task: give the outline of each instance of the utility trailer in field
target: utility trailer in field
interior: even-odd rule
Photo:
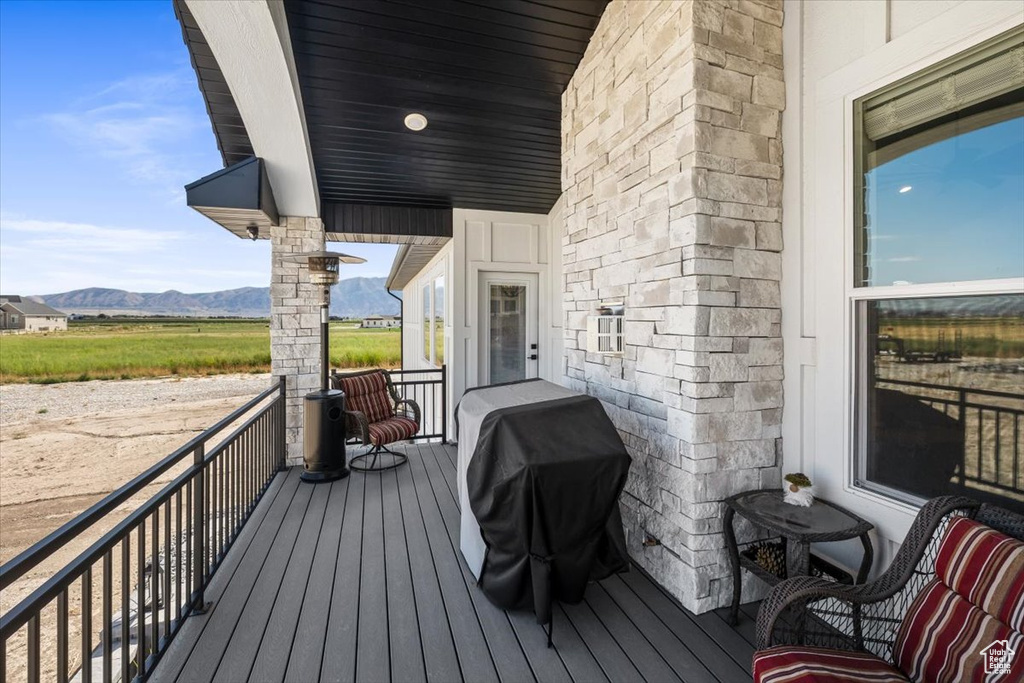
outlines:
[[[914,363],[932,362],[937,363],[951,362],[961,360],[963,356],[963,339],[962,330],[958,329],[954,332],[952,346],[948,343],[945,330],[940,330],[937,335],[935,349],[917,350],[907,350],[905,340],[890,334],[878,334],[877,339],[877,355],[892,356],[903,362]]]

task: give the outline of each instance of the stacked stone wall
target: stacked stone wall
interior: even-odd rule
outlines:
[[[271,228],[272,265],[271,276],[271,342],[272,374],[276,377],[284,375],[286,379],[286,444],[288,465],[301,465],[303,456],[302,443],[303,395],[319,388],[320,376],[320,291],[310,284],[306,267],[282,260],[285,255],[324,249],[325,235],[320,218],[282,217],[280,225]]]
[[[741,490],[780,485],[782,386],[782,347],[780,323],[782,147],[780,117],[786,102],[782,71],[782,0],[667,0],[636,2],[616,0],[610,3],[563,98],[563,298],[567,383],[602,399],[635,460],[622,502],[631,555],[689,608],[702,611],[723,605],[730,588],[722,527],[722,499]],[[586,318],[607,300],[626,302],[625,350],[621,357],[586,352]],[[661,545],[643,545],[644,536],[656,538]]]

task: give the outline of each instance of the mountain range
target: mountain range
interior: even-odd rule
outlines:
[[[61,293],[40,295],[32,297],[68,314],[96,315],[102,313],[109,315],[162,315],[200,317],[211,316],[268,317],[270,312],[270,287],[246,287],[237,289],[200,293],[185,293],[173,290],[157,293],[139,293],[116,289],[88,288]],[[361,317],[373,314],[395,315],[399,313],[399,303],[385,291],[385,277],[367,278],[358,277],[342,280],[332,288],[330,314],[341,317]]]

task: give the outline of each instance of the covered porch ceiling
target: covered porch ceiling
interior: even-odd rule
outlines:
[[[280,98],[280,92],[253,93],[264,84],[283,83],[246,65],[245,51],[276,49],[284,59],[277,59],[293,86],[299,124],[312,162],[314,190],[328,235],[359,240],[363,229],[344,218],[368,214],[345,205],[379,207],[368,212],[386,223],[394,210],[462,208],[547,213],[560,195],[560,137],[561,99],[606,6],[607,0],[334,0],[287,0],[258,7],[190,0],[175,0],[175,6],[225,165],[252,155],[264,158],[275,195],[295,183],[285,163],[267,155],[273,150],[274,121],[261,120],[260,97]],[[278,45],[236,45],[240,30],[256,36],[274,34]],[[447,234],[392,234],[390,241],[417,243],[451,235]],[[422,113],[429,121],[427,129],[414,133],[403,124],[406,114]],[[277,197],[283,214],[288,215],[288,198]],[[383,241],[379,231],[368,239]]]

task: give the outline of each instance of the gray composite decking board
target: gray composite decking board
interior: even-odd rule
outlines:
[[[236,574],[229,589],[236,588],[240,594],[233,602],[227,604],[228,609],[217,610],[207,626],[208,632],[201,638],[178,679],[190,683],[205,683],[216,680],[243,680],[247,678],[281,581],[299,530],[313,493],[310,487],[299,487],[262,561],[258,573],[249,571],[245,577]]]
[[[682,681],[667,663],[662,655],[610,597],[599,583],[593,583],[586,592],[585,600],[598,618],[647,681],[658,682]]]
[[[225,656],[219,671],[240,671],[245,662],[250,662],[249,680],[261,683],[283,680],[296,630],[314,558],[324,523],[331,491],[329,487],[316,487],[285,570],[266,625],[256,646],[255,656],[246,657],[238,668],[229,668],[230,656]],[[239,630],[247,626],[249,631],[255,633],[257,629],[243,617],[243,621],[236,630],[233,640],[239,638]],[[228,655],[244,652],[242,648],[229,648]],[[241,676],[231,675],[231,680],[242,680]]]
[[[391,677],[388,630],[388,597],[386,579],[380,474],[365,474],[363,538],[359,579],[359,606],[356,663],[356,681],[387,681]]]
[[[358,631],[359,579],[361,559],[358,550],[362,545],[365,476],[350,475],[345,480],[348,490],[335,579],[328,622],[320,677],[322,681],[339,682],[354,681]]]
[[[413,475],[413,482],[428,538],[431,546],[443,597],[450,617],[450,621],[463,679],[470,681],[498,681],[498,676],[480,625],[459,566],[462,562],[446,545],[447,535],[432,485],[427,475],[423,461],[417,456],[409,459]],[[431,455],[429,449],[425,453]]]
[[[208,624],[220,613],[238,608],[236,594],[244,588],[242,583],[236,585],[234,578],[258,571],[282,520],[298,489],[298,479],[285,476],[278,475],[233,546],[212,578],[205,592],[205,599],[212,604],[206,614],[188,617],[179,632],[168,647],[149,680],[156,681],[176,681],[189,662],[203,638]]]
[[[625,584],[661,619],[686,646],[696,653],[703,663],[723,681],[749,680],[752,649],[744,639],[733,631],[713,613],[695,616],[679,608],[671,598],[634,565],[633,571],[617,577]],[[708,616],[712,618],[710,622],[701,619]]]
[[[686,641],[676,636],[647,605],[642,602],[622,581],[619,577],[615,576],[601,582],[600,587],[607,592],[610,598],[628,615],[630,619],[658,651],[679,678],[688,683],[711,683],[718,680],[698,656],[691,651]]]
[[[317,680],[320,674],[332,595],[334,586],[350,478],[331,486],[329,500],[312,565],[291,647],[283,680],[304,683]]]
[[[535,680],[534,674],[505,611],[493,605],[482,592],[476,588],[476,581],[465,562],[459,560],[458,564],[485,636],[485,641],[490,649],[492,660],[502,681],[519,682]],[[432,455],[424,454],[423,460],[432,483],[448,536],[451,552],[457,557],[461,556],[459,545],[460,514],[456,504],[457,492],[453,492],[448,479],[437,481],[444,473],[435,449],[431,447]],[[447,469],[451,471],[451,462],[445,454],[440,458],[448,465]]]
[[[388,619],[392,680],[402,683],[422,681],[425,677],[424,655],[422,650],[418,614],[413,586],[396,472],[391,470],[381,474],[383,509],[383,536],[385,548]]]
[[[606,678],[593,655],[563,616],[563,626],[569,627],[567,631],[559,630],[556,646],[549,650],[547,646],[547,635],[532,613],[519,612],[507,615],[531,668],[538,680],[563,680],[564,675],[579,681],[599,681]],[[450,447],[432,446],[433,452],[455,506],[457,516],[459,499],[455,450]],[[527,641],[543,643],[542,651],[523,645]],[[460,562],[470,585],[475,584],[464,562]],[[566,662],[566,658],[570,661],[572,670],[579,673],[573,678],[569,673],[569,666]],[[458,547],[458,534],[453,539]],[[557,659],[547,655],[554,652]],[[555,618],[557,630],[558,614]],[[516,620],[515,616],[523,617]],[[461,554],[457,547],[456,552]]]
[[[547,648],[546,634],[538,625],[533,615],[521,611],[508,614],[509,619],[537,680],[547,683],[569,683],[573,680],[562,658],[563,643],[561,641],[558,648]]]
[[[462,679],[448,614],[443,600],[431,549],[429,545],[412,477],[411,466],[404,466],[396,470],[405,533],[413,582],[413,587],[418,606],[418,614],[427,680],[443,683]],[[414,453],[409,457],[420,457]]]
[[[642,676],[634,664],[596,616],[589,605],[584,601],[576,605],[562,604],[561,609],[568,618],[572,626],[584,641],[610,681],[635,681],[642,680]]]
[[[752,647],[756,647],[756,625],[759,603],[740,604],[739,621],[735,626],[729,626],[745,639]],[[728,613],[727,608],[722,608],[714,611],[721,619],[727,623]]]
[[[669,650],[659,650],[660,657],[664,660],[668,655],[674,663],[680,666],[682,670],[690,673],[689,677],[683,677],[684,681],[716,680],[709,670],[700,663],[700,659],[689,652],[683,644],[681,648],[678,644],[673,648],[670,644],[671,641],[663,641]],[[742,680],[750,677],[744,669],[731,666],[728,662],[724,667],[716,660],[713,665],[716,670],[720,671],[727,678],[723,680]],[[445,474],[445,480],[456,499],[458,501],[454,480],[455,470],[454,449],[443,449],[443,453],[447,456],[448,462],[452,465],[451,469],[441,467]],[[635,653],[628,656],[634,663],[641,662],[648,665],[650,652]],[[652,680],[676,680],[670,673],[667,678],[655,671],[655,676]],[[591,603],[591,598],[594,594],[594,588],[589,588],[584,599]],[[720,649],[711,641],[709,650],[720,655]],[[634,609],[643,604],[638,598],[634,597],[637,605],[625,605]],[[616,577],[611,577],[600,583],[600,585],[613,581]],[[620,599],[626,600],[630,599],[625,594],[620,592]],[[621,645],[626,639],[620,637],[615,638]],[[594,609],[595,614],[602,615],[604,610]],[[679,609],[679,615],[685,618],[685,614]],[[439,462],[443,462],[442,455],[438,455]],[[633,635],[632,630],[627,631],[627,636]],[[593,676],[593,671],[587,671],[587,675]],[[640,650],[647,650],[641,643]],[[653,668],[659,668],[659,664],[653,664]],[[644,604],[643,609],[650,610]],[[641,631],[645,636],[647,632]],[[624,610],[623,606],[617,605]],[[606,620],[602,618],[602,623]]]
[[[324,681],[539,681],[554,683],[604,681],[750,681],[750,618],[757,605],[743,606],[740,634],[718,614],[691,615],[638,568],[590,586],[581,605],[554,605],[554,648],[546,648],[546,633],[529,610],[508,613],[488,601],[460,555],[455,450],[448,445],[409,446],[410,464],[382,474],[353,474],[349,478],[315,486],[298,483],[299,468],[277,476],[213,578],[206,594],[215,603],[207,615],[188,618],[154,673],[152,680]]]

